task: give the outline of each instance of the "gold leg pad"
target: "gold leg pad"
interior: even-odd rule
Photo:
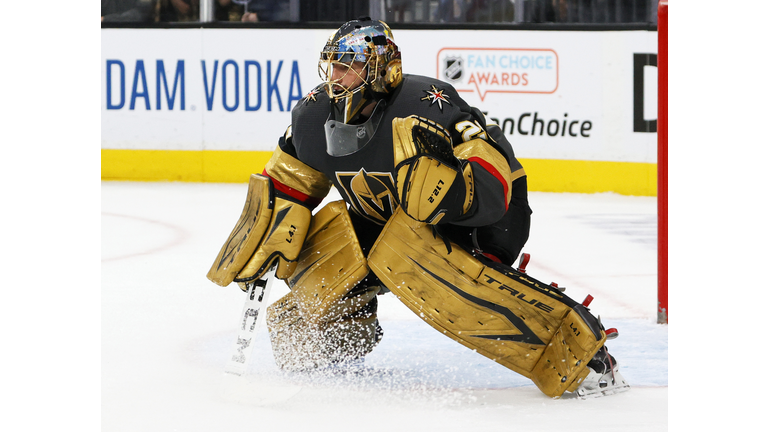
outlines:
[[[350,301],[344,306],[340,305],[334,308],[338,316],[310,320],[304,319],[293,293],[289,293],[267,309],[267,320],[274,357],[278,366],[282,369],[292,371],[308,370],[362,357],[371,352],[378,342],[376,335],[376,311],[364,307],[375,297],[378,287],[376,287]]]
[[[591,328],[573,308],[576,303],[554,288],[527,275],[486,266],[458,246],[441,238],[426,224],[415,221],[398,209],[389,221],[369,254],[369,266],[386,286],[412,311],[437,330],[463,345],[534,381],[545,394],[557,398],[576,380],[583,379],[582,370],[606,338],[596,327],[596,320],[584,310],[590,320]],[[560,382],[565,375],[566,382]]]
[[[371,351],[376,344],[376,313],[374,299],[380,287],[364,287],[351,291],[365,278],[369,270],[343,200],[328,204],[313,217],[295,272],[286,280],[292,291],[267,309],[267,320],[275,358],[280,367],[289,370],[308,369],[363,356]]]
[[[596,339],[596,335],[576,309],[572,309],[567,315],[532,371],[531,378],[541,391],[551,397],[559,397],[566,391],[575,391],[588,374],[587,364],[603,345],[606,339],[604,331],[600,330],[600,339]],[[584,308],[580,306],[575,306],[584,312]]]

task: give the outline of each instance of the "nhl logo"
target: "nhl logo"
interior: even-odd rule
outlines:
[[[462,57],[446,57],[444,60],[444,77],[453,82],[461,80],[463,70],[462,61]]]

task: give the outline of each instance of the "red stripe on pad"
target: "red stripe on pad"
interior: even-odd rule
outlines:
[[[505,210],[508,210],[509,203],[507,202],[508,186],[505,180],[498,170],[490,163],[481,158],[477,157],[470,157],[468,161],[477,163],[483,167],[487,171],[495,177],[502,185],[504,193]]]
[[[313,197],[295,189],[288,186],[280,182],[273,178],[264,170],[261,174],[270,178],[272,182],[275,189],[305,204],[312,209],[318,206],[322,200],[318,198]]]

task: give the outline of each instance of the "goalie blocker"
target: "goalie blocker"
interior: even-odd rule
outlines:
[[[208,279],[220,286],[227,286],[235,280],[243,290],[247,291],[245,283],[259,278],[265,274],[269,268],[276,264],[276,278],[285,279],[292,274],[296,266],[296,260],[301,250],[312,217],[311,210],[302,204],[276,197],[271,181],[265,176],[254,174],[250,178],[247,199],[240,217],[230,235],[221,249],[207,275]]]
[[[279,367],[288,370],[302,370],[355,360],[369,353],[382,337],[376,316],[378,285],[368,286],[360,284],[369,271],[344,203],[340,201],[330,203],[313,216],[307,207],[275,196],[271,181],[266,177],[254,174],[250,180],[247,198],[241,216],[220,251],[207,275],[210,280],[223,287],[236,281],[244,291],[248,282],[259,278],[277,262],[275,277],[285,280],[292,291],[267,308],[267,320],[275,359]]]

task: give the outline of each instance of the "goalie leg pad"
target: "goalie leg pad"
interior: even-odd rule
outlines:
[[[376,316],[378,287],[363,287],[343,305],[339,304],[335,312],[342,312],[336,318],[324,317],[317,319],[305,319],[306,313],[301,308],[292,292],[282,298],[267,309],[267,320],[274,357],[277,365],[283,370],[294,371],[309,370],[364,357],[373,350],[380,339]]]
[[[267,321],[276,362],[282,368],[288,370],[308,369],[363,356],[370,352],[377,343],[376,297],[379,287],[358,286],[368,273],[369,269],[355,233],[345,205],[342,200],[326,205],[314,216],[295,270],[286,281],[292,291],[267,309]]]
[[[353,227],[346,205],[343,201],[337,201],[328,204],[313,216],[302,250],[298,257],[296,269],[286,282],[294,294],[302,309],[320,317],[328,316],[332,307],[348,293],[366,276],[369,271],[366,260]]]
[[[410,309],[437,330],[465,346],[533,380],[543,393],[558,398],[578,380],[584,378],[587,364],[604,342],[606,337],[594,318],[586,310],[573,313],[577,303],[552,287],[514,270],[488,267],[456,245],[436,236],[428,225],[415,221],[398,209],[391,218],[369,254],[368,265],[386,286]]]
[[[589,374],[589,368],[584,367],[604,344],[605,338],[597,322],[586,310],[584,306],[576,305],[565,317],[534,368],[531,378],[544,393],[557,398],[566,391],[574,392]]]

